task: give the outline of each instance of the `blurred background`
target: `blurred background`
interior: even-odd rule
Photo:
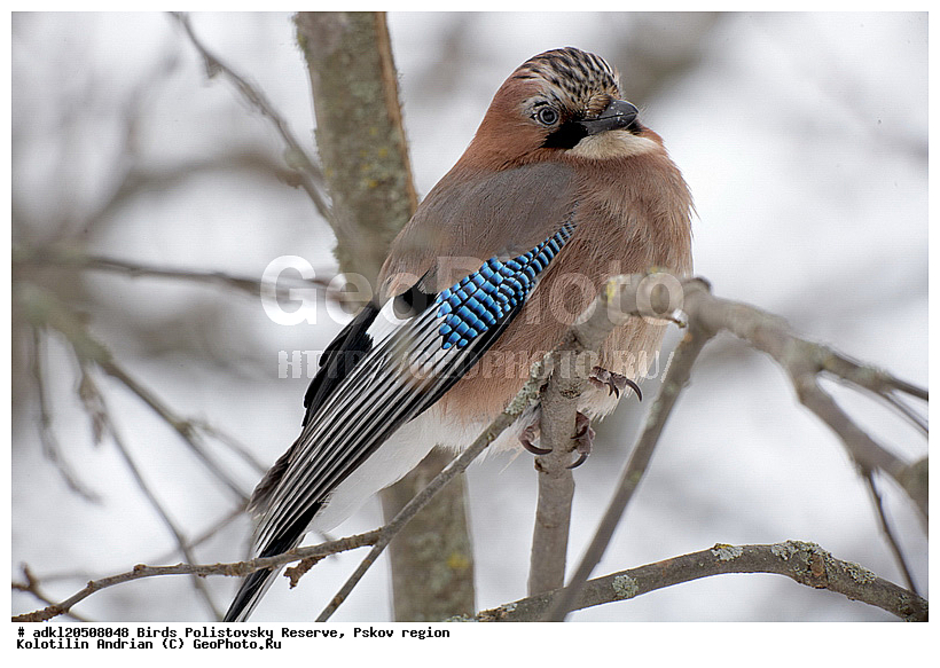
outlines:
[[[166,14],[14,14],[12,24],[12,220],[14,300],[12,351],[12,579],[22,583],[26,565],[46,598],[61,601],[95,578],[129,570],[134,564],[234,561],[246,556],[250,526],[238,508],[259,478],[299,433],[306,378],[279,378],[279,351],[321,351],[344,323],[320,310],[317,324],[279,325],[271,321],[250,288],[273,259],[289,254],[306,258],[322,279],[335,274],[331,233],[304,191],[291,185],[280,135],[222,76],[208,78],[203,61],[175,20]],[[500,83],[528,56],[567,44],[598,53],[619,67],[625,96],[640,107],[644,122],[661,134],[696,196],[695,265],[721,296],[751,303],[787,318],[797,331],[920,385],[927,386],[928,314],[927,187],[927,13],[531,14],[407,13],[388,16],[416,185],[424,195],[461,155]],[[833,434],[798,404],[785,376],[770,360],[727,337],[708,346],[597,575],[723,544],[808,540],[903,585],[862,480]],[[770,575],[730,575],[703,580],[575,614],[575,620],[889,620],[877,609]],[[524,597],[536,490],[532,457],[490,456],[468,473],[480,610]],[[309,84],[289,14],[193,14],[192,27],[207,47],[266,95],[310,152],[314,152]],[[198,593],[189,577],[170,577],[134,582],[95,594],[73,610],[81,619],[134,621],[211,620],[211,605],[224,610],[238,582],[230,578],[206,578]],[[576,563],[602,512],[650,402],[626,401],[600,428],[594,455],[577,472],[570,560]],[[314,618],[363,556],[356,552],[325,560],[292,591],[278,582],[252,620],[302,620]],[[832,386],[841,404],[886,446],[910,460],[925,456],[926,444],[916,431],[868,399]],[[878,480],[920,593],[928,595],[926,534],[906,497],[887,480]],[[333,620],[390,620],[385,562],[374,567]],[[379,526],[382,512],[375,501],[335,531],[340,537]],[[14,614],[44,607],[32,593],[13,591]],[[74,355],[76,345],[110,365],[105,374]],[[62,329],[35,329],[29,324],[56,317]]]

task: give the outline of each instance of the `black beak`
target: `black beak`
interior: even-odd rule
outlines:
[[[633,129],[638,115],[638,109],[632,104],[623,100],[615,100],[597,117],[589,119],[583,119],[579,122],[585,129],[589,135],[592,135],[611,130],[620,129]]]

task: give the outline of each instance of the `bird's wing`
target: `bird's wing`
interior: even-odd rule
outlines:
[[[308,411],[301,436],[257,488],[251,504],[261,515],[257,536],[259,546],[268,546],[298,540],[332,491],[398,428],[436,402],[484,354],[520,310],[539,277],[571,237],[575,227],[573,206],[562,225],[526,252],[505,261],[494,256],[457,283],[435,295],[422,292],[421,281],[380,308],[369,306],[341,333],[323,356],[322,365],[307,394]]]
[[[579,198],[577,178],[571,168],[558,164],[534,164],[495,172],[463,169],[459,163],[428,194],[416,213],[393,243],[379,279],[383,297],[393,296],[411,287],[418,276],[425,291],[433,294],[445,289],[479,267],[482,262],[492,256],[511,257],[527,251],[551,236]]]

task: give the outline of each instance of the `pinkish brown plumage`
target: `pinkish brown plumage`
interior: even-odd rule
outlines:
[[[547,138],[568,120],[583,114],[598,116],[620,95],[614,71],[598,57],[573,49],[561,49],[534,57],[514,72],[499,89],[470,146],[451,171],[430,192],[417,213],[396,240],[379,280],[385,282],[385,298],[409,288],[415,277],[443,264],[473,272],[489,256],[532,246],[550,233],[578,201],[576,236],[545,273],[526,307],[477,365],[472,376],[459,381],[441,400],[440,408],[455,419],[486,421],[502,410],[523,384],[529,368],[521,359],[533,360],[555,347],[574,319],[591,303],[606,278],[659,267],[683,276],[691,273],[691,195],[677,167],[669,157],[658,134],[638,123],[587,138],[597,145],[568,148],[544,147]],[[641,376],[660,345],[665,326],[635,320],[613,332],[600,351],[599,366],[630,378]],[[546,127],[531,116],[536,106],[545,99],[560,113],[557,127]],[[596,418],[614,407],[602,391],[585,399],[584,410]],[[455,270],[429,286],[439,291],[465,275]],[[506,359],[520,362],[507,370]],[[412,282],[395,280],[400,273]],[[451,258],[473,258],[457,263]]]
[[[691,197],[682,176],[668,156],[660,136],[640,123],[636,107],[622,100],[616,73],[603,59],[571,47],[539,54],[520,66],[498,90],[469,148],[432,190],[395,241],[382,271],[378,302],[366,306],[327,349],[305,399],[307,411],[302,434],[259,483],[249,506],[258,519],[256,542],[260,556],[272,556],[296,546],[309,529],[332,529],[377,491],[401,478],[437,444],[464,448],[505,406],[527,379],[530,362],[552,349],[610,276],[661,267],[683,276],[691,271]],[[634,319],[612,333],[600,351],[593,387],[579,399],[580,462],[589,450],[589,419],[609,413],[624,389],[640,377],[662,341],[663,326]],[[244,621],[271,583],[273,571],[258,571],[245,579],[225,619]],[[536,453],[537,409],[529,412],[493,445],[523,444]]]

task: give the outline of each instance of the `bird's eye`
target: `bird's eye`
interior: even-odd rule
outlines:
[[[538,110],[536,117],[538,122],[546,126],[550,126],[555,124],[558,121],[559,115],[557,111],[551,107],[545,106]]]

